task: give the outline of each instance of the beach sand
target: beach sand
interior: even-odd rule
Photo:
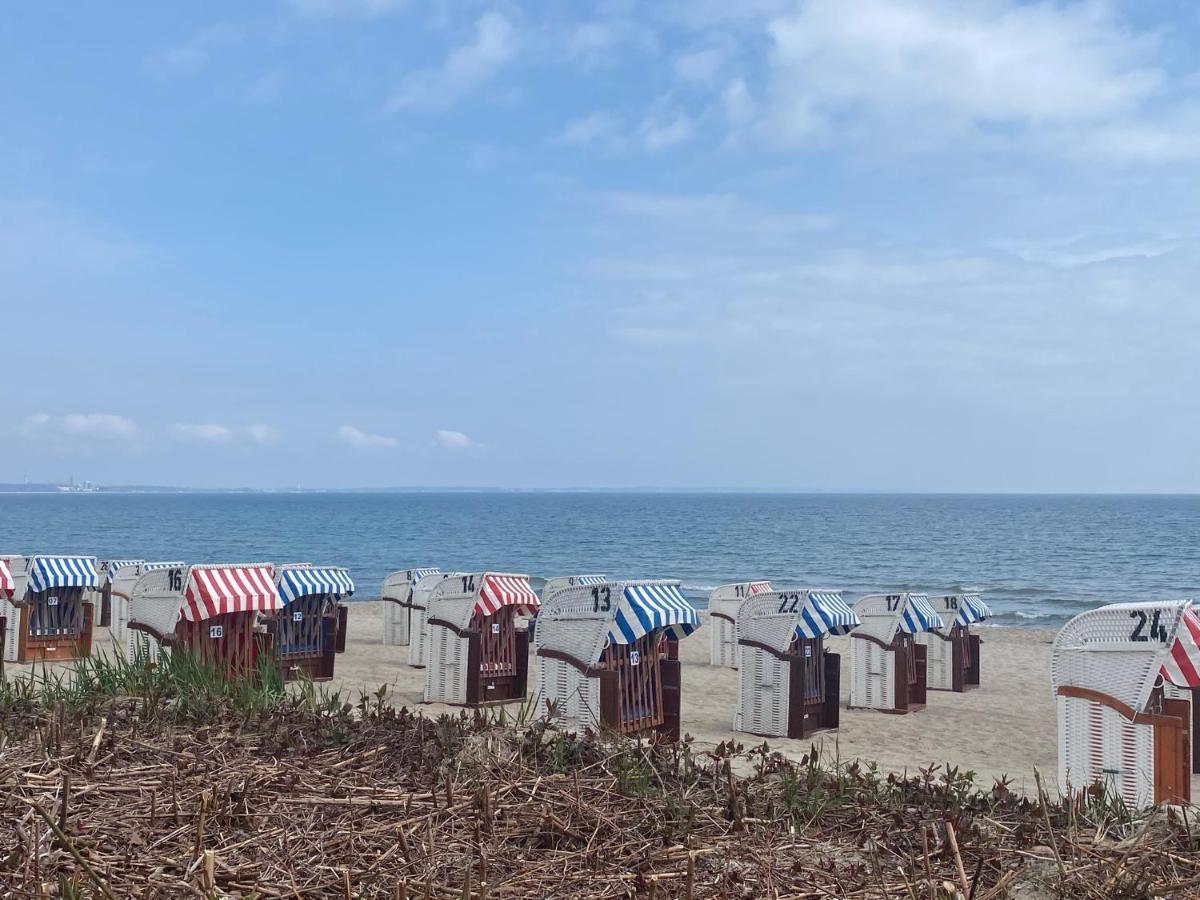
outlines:
[[[749,747],[767,740],[771,748],[799,758],[816,742],[827,753],[874,762],[887,771],[915,773],[918,768],[932,764],[955,766],[975,773],[979,785],[989,788],[993,779],[1009,776],[1013,789],[1033,795],[1035,767],[1051,791],[1056,783],[1056,717],[1050,681],[1051,630],[986,627],[979,630],[983,640],[981,686],[963,694],[930,691],[925,709],[904,716],[844,708],[849,686],[849,638],[827,638],[827,647],[842,656],[842,705],[840,728],[803,741],[735,734],[731,729],[737,693],[737,672],[709,665],[710,636],[705,627],[679,645],[683,668],[682,730],[703,750],[733,738]],[[347,651],[336,659],[336,678],[328,685],[356,701],[361,690],[373,691],[386,684],[392,703],[436,714],[456,708],[421,703],[424,671],[407,666],[408,648],[382,645],[382,604],[375,602],[351,602]],[[96,628],[96,651],[111,647],[106,629]],[[531,660],[530,691],[536,688],[535,662]],[[1200,777],[1193,777],[1193,796],[1200,796]]]

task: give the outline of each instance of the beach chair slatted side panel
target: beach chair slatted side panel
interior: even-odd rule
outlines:
[[[267,620],[272,630],[274,650],[282,677],[289,681],[304,676],[320,681],[332,679],[334,673],[334,662],[339,644],[339,625],[342,600],[354,594],[354,584],[347,569],[335,567],[320,567],[309,564],[286,564],[276,570],[277,588],[283,608]]]
[[[462,578],[465,573],[455,572],[434,572],[425,575],[413,585],[411,600],[411,615],[409,627],[408,665],[417,668],[425,668],[429,662],[430,633],[428,623],[428,609],[432,593],[442,581],[453,578]]]
[[[1099,782],[1138,809],[1164,802],[1188,802],[1191,797],[1192,752],[1190,703],[1167,694],[1165,683],[1186,691],[1200,687],[1200,616],[1188,600],[1162,602],[1113,604],[1075,616],[1056,636],[1051,662],[1057,709],[1060,789],[1065,792],[1083,790]]]
[[[16,626],[6,657],[18,662],[61,661],[83,658],[90,655],[92,643],[93,599],[97,583],[97,564],[94,557],[59,556],[42,555],[22,558],[24,576],[16,587],[13,597],[17,620],[8,624],[10,631]]]
[[[107,620],[102,616],[100,625],[106,625],[112,639],[117,646],[123,646],[128,618],[128,602],[130,593],[145,564],[143,560],[122,559],[108,561],[100,566],[100,579],[104,586],[102,597],[107,609]]]
[[[13,577],[8,557],[0,557],[0,621],[0,648],[3,652],[4,661],[16,660],[16,631],[19,624],[19,611],[11,602],[16,590],[16,581]],[[10,651],[9,640],[13,640],[13,645]]]
[[[673,646],[700,626],[700,618],[675,581],[611,581],[589,586],[568,586],[549,594],[539,613],[535,642],[539,665],[539,698],[554,709],[563,729],[607,728],[627,734],[655,735],[676,740],[680,732],[680,664]]]
[[[745,600],[754,595],[771,591],[770,581],[751,581],[719,586],[710,593],[709,606],[711,653],[711,665],[736,669],[739,663],[736,624],[738,611]]]
[[[383,629],[383,645],[388,646],[410,646],[414,629],[414,619],[413,597],[416,586],[425,576],[442,574],[438,567],[415,567],[391,572],[384,580],[381,590]]]
[[[429,594],[426,624],[429,657],[425,673],[425,701],[474,706],[523,700],[527,686],[528,660],[528,633],[516,628],[516,617],[536,612],[540,602],[525,574],[484,572],[442,578]]]
[[[920,634],[946,627],[942,619],[923,593],[869,594],[859,599],[852,607],[862,623],[851,632],[851,674],[850,707],[878,709],[885,712],[906,713],[921,709],[925,705],[927,680],[927,646],[914,639]]]
[[[804,738],[819,730],[837,727],[840,678],[840,655],[824,650],[825,635],[845,635],[861,623],[836,590],[779,590],[755,595],[742,603],[736,623],[740,657],[738,704],[733,729],[766,736]]]

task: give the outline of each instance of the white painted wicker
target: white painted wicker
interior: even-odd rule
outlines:
[[[1083,613],[1066,624],[1054,639],[1051,672],[1058,714],[1059,783],[1061,791],[1080,790],[1098,781],[1110,785],[1131,805],[1141,808],[1154,803],[1154,727],[1136,717],[1149,711],[1148,704],[1179,629],[1183,611],[1192,604],[1186,601],[1113,604]],[[1059,690],[1066,687],[1081,688],[1104,695],[1132,711],[1132,720],[1110,705],[1089,697],[1064,696]]]
[[[418,668],[428,667],[429,662],[429,646],[430,636],[427,623],[430,598],[435,588],[445,580],[452,578],[461,578],[465,573],[456,572],[444,573],[439,572],[424,576],[413,585],[411,598],[412,614],[409,626],[408,665]],[[390,603],[385,606],[396,606]]]
[[[426,570],[434,567],[411,567],[392,572],[385,578],[381,590],[383,621],[383,645],[388,646],[409,646],[411,638],[413,611],[410,605],[416,581],[423,577],[428,577]]]
[[[854,609],[863,623],[851,633],[850,660],[851,675],[848,705],[852,708],[895,709],[897,700],[895,695],[896,653],[869,640],[857,639],[855,635],[866,635],[890,645],[900,629],[906,613],[915,602],[927,601],[926,595],[909,592],[865,595],[854,604]]]
[[[147,626],[159,635],[168,636],[173,634],[183,606],[188,567],[176,569],[158,569],[142,573],[135,582],[130,592],[128,620],[125,627],[125,651],[128,661],[154,661],[167,649],[160,646],[159,641],[146,632],[130,627],[135,624]]]
[[[739,662],[736,631],[737,612],[745,599],[755,594],[772,590],[768,581],[756,581],[727,584],[715,588],[709,595],[710,660],[712,665],[737,669]]]
[[[118,568],[112,577],[110,596],[110,619],[109,632],[116,647],[123,647],[127,639],[126,633],[129,615],[129,599],[134,585],[142,572],[141,563]]]
[[[0,596],[0,616],[7,618],[7,624],[3,652],[3,660],[14,663],[19,657],[19,634],[23,626],[22,617],[24,607],[21,602],[25,594],[28,581],[28,570],[29,558],[18,555],[3,556],[10,571],[14,584],[14,589],[11,601],[7,598]]]

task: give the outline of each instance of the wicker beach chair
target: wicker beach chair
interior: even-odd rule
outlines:
[[[761,592],[741,602],[736,629],[740,657],[738,698],[733,730],[768,736],[804,738],[819,730],[836,729],[839,723],[840,656],[822,648],[825,634],[844,635],[862,623],[836,590],[805,590]]]
[[[8,631],[8,623],[16,614],[16,609],[11,602],[15,589],[15,582],[10,569],[7,557],[0,557],[0,653],[7,648],[6,639]]]
[[[934,596],[929,602],[950,624],[949,628],[920,632],[913,637],[916,642],[926,647],[927,659],[927,688],[931,690],[962,692],[979,685],[981,668],[980,663],[981,638],[970,632],[970,626],[985,620],[992,614],[978,593],[968,593]]]
[[[678,641],[700,627],[699,615],[681,592],[678,580],[638,580],[562,587],[551,594],[541,608],[535,640],[539,668],[538,705],[567,730],[578,731],[587,728],[603,728],[633,735],[656,735],[671,739],[679,739],[681,687]]]
[[[1052,675],[1057,705],[1059,778],[1062,791],[1081,790],[1099,781],[1136,809],[1164,802],[1190,801],[1193,706],[1180,692],[1200,689],[1200,615],[1190,601],[1113,604],[1075,616],[1055,637],[1052,659]],[[1168,694],[1166,684],[1176,688]]]
[[[98,625],[108,629],[113,639],[117,639],[114,623],[116,618],[114,596],[114,592],[118,594],[117,603],[122,596],[127,601],[129,591],[138,576],[142,560],[119,559],[101,561],[97,568],[99,608]]]
[[[324,681],[333,678],[335,654],[344,652],[347,633],[348,609],[341,601],[354,593],[354,584],[346,568],[312,566],[309,562],[275,566],[275,582],[283,608],[264,619],[272,637],[272,645],[281,676],[288,681],[305,676],[315,681]]]
[[[529,654],[527,633],[515,627],[516,618],[537,610],[540,600],[530,585],[528,575],[486,572],[443,578],[431,591],[427,605],[428,664],[425,670],[424,701],[473,706],[524,700],[527,688]]]
[[[119,652],[128,653],[130,638],[129,627],[129,604],[134,586],[139,578],[147,572],[167,568],[186,568],[186,563],[179,561],[154,561],[152,562],[138,562],[133,566],[110,563],[108,569],[109,577],[108,592],[110,599],[110,619],[109,630],[113,641]]]
[[[415,587],[425,576],[442,574],[439,567],[416,567],[392,572],[385,578],[381,591],[381,601],[383,601],[383,645],[388,646],[410,646],[415,612],[413,605],[413,593]]]
[[[408,665],[415,668],[426,668],[429,663],[430,633],[428,625],[430,599],[434,591],[443,581],[456,578],[460,579],[468,573],[454,572],[437,572],[426,575],[413,585],[410,604],[411,608],[411,619],[408,650]]]
[[[907,713],[921,709],[926,701],[926,647],[913,639],[916,634],[946,627],[924,593],[869,594],[857,601],[853,607],[862,624],[851,631],[851,678],[849,706],[853,708],[867,708],[896,713]]]
[[[158,569],[144,573],[135,584],[131,595],[127,652],[131,661],[147,657],[154,659],[165,649],[185,647],[202,661],[220,669],[232,678],[254,672],[260,653],[270,651],[271,635],[257,624],[259,616],[276,613],[282,605],[269,562],[221,565],[195,565],[188,567]]]
[[[710,619],[711,665],[738,669],[739,657],[736,623],[741,605],[749,597],[771,591],[772,587],[768,580],[736,583],[719,586],[710,593],[708,610]]]
[[[575,586],[591,586],[603,584],[609,579],[605,574],[585,574],[570,576],[558,576],[546,579],[540,592],[540,598],[543,604],[547,601],[552,594],[564,588]],[[531,646],[534,641],[536,630],[536,617],[530,617],[528,629],[529,631]]]
[[[0,613],[5,619],[4,660],[12,662],[62,661],[84,658],[90,655],[92,646],[93,604],[97,582],[97,562],[94,557],[46,555],[4,557],[13,586],[11,598],[0,601]]]

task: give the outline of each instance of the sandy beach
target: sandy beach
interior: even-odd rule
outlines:
[[[1049,785],[1056,782],[1056,721],[1049,674],[1052,630],[983,627],[983,665],[981,686],[964,694],[930,691],[926,708],[910,715],[893,715],[867,710],[845,709],[849,680],[849,638],[831,638],[827,645],[842,656],[842,708],[840,729],[815,737],[824,752],[876,762],[882,769],[901,772],[936,763],[975,772],[980,785],[989,786],[994,778],[1009,776],[1013,789],[1033,793],[1035,767]],[[336,659],[336,677],[329,687],[342,689],[354,700],[360,690],[373,691],[386,684],[392,702],[435,714],[452,708],[438,704],[422,705],[423,671],[407,666],[407,647],[383,646],[380,602],[351,602],[347,651]],[[731,731],[737,688],[737,672],[709,665],[709,633],[703,628],[680,645],[683,668],[682,728],[703,749],[734,738],[749,746],[764,739]],[[797,757],[808,751],[812,742],[774,738],[768,740],[772,748]],[[96,652],[111,648],[106,629],[96,629]],[[1200,797],[1200,778],[1193,778],[1193,794]],[[531,692],[536,683],[531,660]],[[24,668],[9,664],[9,672]]]

